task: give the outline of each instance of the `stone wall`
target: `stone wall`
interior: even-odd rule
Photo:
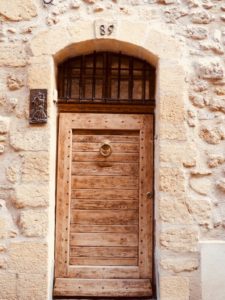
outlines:
[[[161,300],[202,300],[200,262],[200,241],[225,240],[225,179],[225,152],[224,148],[225,130],[225,80],[224,76],[225,8],[223,1],[217,0],[103,0],[53,0],[52,4],[44,5],[42,0],[0,0],[0,205],[0,299],[51,299],[54,259],[54,215],[55,195],[56,111],[55,72],[58,61],[68,56],[82,53],[82,51],[119,49],[127,53],[145,58],[156,65],[158,78],[156,100],[160,101],[156,108],[156,213],[156,270],[157,292]],[[46,126],[30,126],[28,122],[29,96],[29,88],[48,88],[49,121]],[[95,44],[95,20],[103,20],[122,23],[118,27],[118,36],[108,42]],[[142,51],[132,48],[131,44],[139,44]],[[81,46],[69,46],[76,42],[86,42]],[[119,44],[120,39],[129,44]]]

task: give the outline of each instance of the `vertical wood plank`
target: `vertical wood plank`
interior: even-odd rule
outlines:
[[[153,193],[153,115],[143,115],[144,124],[140,132],[140,180],[139,184],[140,188],[139,193],[139,252],[139,258],[140,278],[152,278],[152,257],[153,235],[152,225],[153,215],[153,197],[151,198],[147,196],[147,193]]]
[[[71,121],[70,115],[66,114],[60,114],[59,121],[58,151],[57,181],[57,193],[56,216],[56,236],[55,265],[55,277],[62,277],[66,276],[68,272],[69,254],[69,230],[70,220],[69,209],[71,185],[71,178],[72,142]]]

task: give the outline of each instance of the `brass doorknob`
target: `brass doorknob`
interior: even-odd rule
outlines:
[[[99,151],[102,156],[107,157],[111,155],[112,151],[110,144],[108,142],[104,142],[100,147]]]

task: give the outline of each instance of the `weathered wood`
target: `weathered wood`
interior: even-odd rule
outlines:
[[[137,189],[138,187],[138,178],[134,176],[82,176],[72,176],[71,181],[72,190],[73,189],[82,189],[93,188],[102,189],[106,188],[117,189]]]
[[[92,161],[93,162],[124,162],[122,163],[131,162],[138,162],[139,154],[137,153],[115,153],[113,152],[110,156],[106,157],[102,156],[99,152],[73,152],[72,155],[72,159],[73,161],[84,162]]]
[[[137,246],[138,244],[138,233],[106,233],[108,234],[100,233],[71,233],[70,238],[70,245],[73,246],[94,246],[98,247],[103,246]]]
[[[134,266],[138,264],[138,259],[136,258],[111,258],[98,258],[89,256],[89,257],[82,258],[84,257],[70,257],[69,261],[70,263],[70,265],[81,265],[85,266],[87,265],[92,266],[90,265],[97,266]]]
[[[96,296],[101,297],[137,297],[152,296],[152,291],[151,284],[149,279],[137,279],[139,280],[131,279],[116,280],[110,279],[93,280],[89,279],[77,279],[61,278],[57,278],[55,284],[54,296],[75,296],[73,295],[79,296],[87,296],[92,297]]]
[[[73,257],[88,257],[109,258],[119,258],[117,257],[124,258],[137,258],[138,256],[138,247],[101,247],[87,247],[81,246],[83,247],[71,247],[70,250],[70,256]]]
[[[134,225],[138,224],[138,210],[128,210],[124,211],[112,210],[72,210],[71,213],[71,223],[87,225]]]
[[[138,144],[132,143],[134,144],[128,143],[110,143],[111,149],[112,149],[112,153],[138,153],[139,151],[139,144],[137,143]],[[73,142],[72,148],[74,152],[99,152],[99,150],[101,146],[104,141],[103,139],[102,142],[98,143],[89,143]]]
[[[153,151],[152,142],[147,138],[150,136],[153,125],[153,116],[144,116],[144,124],[145,124],[141,130],[141,143],[140,147],[141,151],[140,156],[144,158],[140,160],[140,181],[139,185],[140,189],[139,214],[139,255],[140,277],[143,278],[150,278],[152,273],[152,250],[153,240],[152,235],[153,231],[152,228],[153,206],[153,198],[149,198],[147,195],[149,192],[153,194]]]
[[[70,220],[68,218],[69,212],[68,205],[70,198],[69,184],[71,176],[71,171],[70,173],[71,165],[71,155],[72,133],[70,129],[70,118],[66,118],[65,115],[61,115],[60,118],[59,136],[58,147],[58,159],[60,163],[58,164],[57,177],[57,192],[56,215],[56,239],[57,243],[56,250],[56,256],[57,258],[55,268],[55,277],[65,276],[67,273],[67,268],[66,266],[68,262],[69,254],[68,256],[69,250],[68,252],[69,245],[65,241],[69,239],[69,234],[68,230]]]
[[[153,178],[152,174],[153,166],[152,162],[153,152],[152,144],[153,136],[153,116],[108,114],[83,114],[61,114],[59,128],[58,181],[57,218],[56,231],[56,260],[55,285],[54,290],[57,295],[80,297],[85,296],[142,297],[151,295],[150,279],[152,275],[152,202],[146,198],[147,191],[152,191]],[[109,141],[113,151],[109,157],[103,157],[98,150],[104,141]]]
[[[93,266],[74,266],[74,265],[68,267],[68,277],[71,278],[77,278],[104,279],[123,279],[128,278],[135,279],[140,278],[139,270],[138,266],[97,266],[99,267]]]
[[[138,201],[136,200],[102,200],[84,199],[71,199],[71,208],[76,209],[85,210],[96,209],[94,210],[105,209],[112,209],[121,210],[134,209],[138,209]]]
[[[85,105],[77,103],[75,104],[67,104],[57,103],[58,108],[59,112],[64,113],[69,113],[67,112],[74,113],[79,113],[83,112],[94,113],[109,113],[107,112],[114,113],[118,113],[123,114],[128,113],[132,113],[139,114],[137,113],[143,114],[154,113],[154,109],[155,109],[153,105],[126,105],[128,104],[123,105],[123,104],[118,105],[114,105],[106,104],[108,105],[100,104],[85,104]]]
[[[128,132],[120,131],[105,131],[107,130],[97,132],[93,130],[85,131],[74,130],[73,133],[72,141],[74,142],[93,143],[101,143],[106,140],[110,142],[125,143],[134,143],[138,144],[139,142],[139,132],[135,131],[126,131]]]
[[[137,200],[139,196],[138,195],[138,189],[126,189],[126,190],[118,188],[116,194],[115,191],[109,188],[110,189],[80,189],[72,190],[71,195],[72,198],[79,199],[86,199],[105,200],[122,200],[124,199]]]
[[[72,164],[72,174],[75,175],[94,175],[98,176],[111,175],[120,175],[125,176],[138,175],[138,163],[119,163],[99,162],[75,162],[73,163]]]
[[[81,233],[83,232],[96,233],[100,232],[109,233],[129,233],[138,232],[138,226],[136,225],[92,225],[86,225],[74,224],[70,224],[70,231],[73,232]]]

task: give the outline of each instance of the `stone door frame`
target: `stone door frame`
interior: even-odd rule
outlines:
[[[170,146],[169,152],[176,152],[177,142],[182,143],[184,149],[187,142],[184,113],[185,100],[187,96],[182,46],[176,39],[172,38],[172,34],[166,30],[160,30],[144,22],[132,22],[124,20],[114,24],[116,29],[112,36],[102,36],[96,33],[97,24],[104,22],[103,20],[95,21],[78,21],[74,27],[56,27],[38,34],[34,37],[29,46],[30,55],[28,70],[28,85],[30,89],[40,88],[48,90],[48,122],[45,128],[49,135],[50,145],[48,150],[49,166],[49,188],[48,192],[49,206],[49,221],[47,241],[48,247],[48,264],[45,269],[49,279],[49,299],[51,299],[53,280],[54,258],[55,190],[56,151],[57,127],[57,111],[55,103],[57,100],[56,79],[58,63],[67,58],[96,51],[122,51],[122,53],[144,59],[156,67],[157,72],[156,87],[155,134],[155,228],[155,273],[158,296],[163,293],[164,276],[160,266],[160,257],[162,256],[163,246],[160,242],[160,233],[169,226],[161,219],[162,204],[161,199],[165,196],[175,195],[184,196],[185,190],[184,177],[182,171],[182,162],[171,159],[168,163],[163,159],[168,151],[164,145],[169,142]]]

